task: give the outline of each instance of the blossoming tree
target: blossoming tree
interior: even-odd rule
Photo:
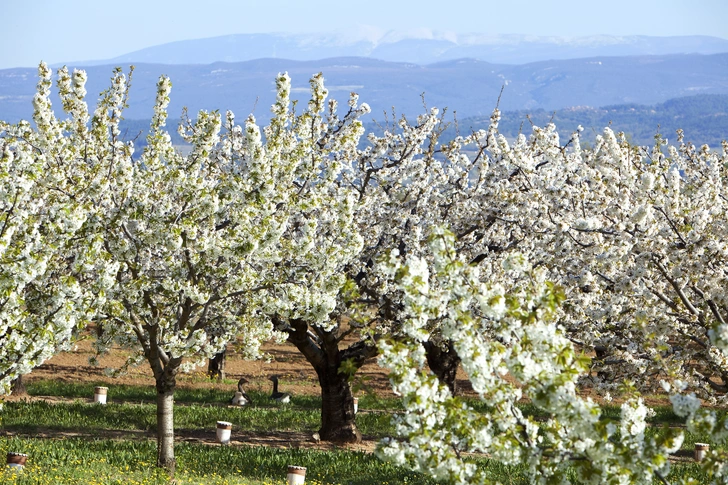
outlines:
[[[341,280],[329,269],[337,259],[356,250],[356,238],[348,238],[346,228],[352,205],[338,195],[335,185],[341,153],[356,141],[358,110],[328,131],[321,126],[321,76],[312,80],[312,101],[300,116],[290,110],[288,75],[280,75],[276,82],[278,96],[270,125],[265,130],[265,140],[251,115],[242,127],[235,124],[232,112],[226,115],[226,133],[220,139],[221,119],[217,113],[200,112],[196,120],[180,130],[192,149],[186,157],[176,152],[164,128],[171,84],[167,78],[161,77],[147,146],[138,161],[126,156],[109,165],[111,186],[107,197],[100,202],[103,216],[95,219],[92,228],[104,241],[104,256],[119,266],[102,315],[104,330],[98,342],[102,348],[114,342],[136,350],[129,364],[147,360],[155,376],[157,392],[158,465],[174,471],[173,434],[173,398],[175,379],[186,358],[194,361],[214,356],[229,340],[239,340],[248,357],[258,357],[260,343],[275,336],[270,317],[318,321],[327,316]]]
[[[714,398],[725,395],[728,369],[720,342],[726,319],[726,306],[723,295],[726,266],[725,210],[726,146],[721,154],[705,146],[698,149],[679,140],[679,146],[665,146],[660,136],[652,151],[630,145],[607,128],[590,150],[581,150],[577,132],[562,146],[553,124],[545,128],[536,128],[531,138],[520,137],[511,147],[504,139],[487,145],[495,169],[517,174],[500,182],[506,190],[491,189],[490,206],[500,203],[501,218],[523,237],[522,247],[530,259],[549,269],[549,278],[565,286],[568,297],[563,321],[571,337],[583,347],[596,350],[592,378],[605,392],[616,388],[627,378],[643,389],[655,390],[662,379],[678,379]]]
[[[0,292],[0,393],[5,393],[11,380],[28,372],[71,342],[75,331],[85,326],[97,306],[103,303],[109,275],[113,270],[97,259],[101,244],[99,240],[81,238],[80,232],[87,219],[96,209],[94,202],[105,189],[105,172],[99,171],[99,162],[89,158],[87,154],[110,147],[106,137],[85,129],[89,114],[84,98],[85,73],[78,71],[70,73],[64,68],[59,71],[58,85],[66,119],[60,120],[54,116],[50,102],[51,72],[44,63],[39,66],[40,79],[34,101],[34,127],[25,121],[12,125],[0,122]]]
[[[559,305],[565,296],[558,287],[544,281],[545,270],[531,270],[523,257],[505,258],[503,268],[505,272],[526,273],[517,285],[508,289],[498,283],[484,283],[477,267],[457,254],[451,232],[433,232],[431,264],[419,257],[400,258],[395,250],[382,268],[404,292],[403,305],[408,317],[402,329],[407,338],[382,340],[380,363],[390,370],[395,391],[403,396],[406,412],[395,420],[400,439],[386,439],[378,451],[381,457],[432,475],[447,483],[490,483],[488,473],[467,460],[463,452],[487,453],[490,458],[507,465],[521,465],[532,483],[561,483],[575,480],[580,483],[651,483],[653,478],[665,478],[670,466],[667,455],[680,447],[684,436],[675,429],[653,438],[645,435],[647,410],[640,398],[628,399],[622,406],[621,418],[616,422],[600,419],[600,406],[577,395],[577,380],[587,369],[588,359],[581,358],[557,321]],[[426,369],[422,340],[428,339],[430,322],[436,320],[442,333],[452,340],[472,385],[486,405],[478,411],[457,398]],[[515,404],[524,397],[548,416],[545,422],[524,414]]]
[[[453,141],[453,146],[473,144],[478,148],[459,160],[474,168],[466,188],[475,194],[461,207],[481,217],[448,218],[459,238],[430,256],[407,254],[412,263],[399,267],[400,290],[406,291],[401,307],[412,315],[404,329],[410,336],[409,344],[384,343],[382,361],[394,371],[396,388],[405,395],[409,410],[399,429],[409,441],[389,443],[383,454],[454,482],[479,482],[487,479],[459,459],[461,450],[485,450],[502,462],[527,464],[497,450],[501,445],[479,427],[483,414],[465,410],[425,372],[414,378],[413,367],[422,368],[424,360],[419,344],[430,339],[434,331],[462,337],[452,339],[474,386],[488,404],[504,397],[500,387],[490,393],[480,379],[483,372],[491,378],[508,373],[524,386],[515,392],[529,393],[531,374],[551,387],[528,397],[540,407],[543,396],[559,389],[548,380],[560,373],[569,375],[570,386],[595,380],[604,391],[616,388],[625,378],[639,389],[691,389],[715,400],[725,394],[724,306],[721,289],[724,279],[724,188],[726,155],[687,144],[663,148],[660,137],[653,151],[631,146],[607,128],[592,150],[582,150],[576,132],[562,145],[554,126],[535,127],[532,137],[520,136],[512,145],[497,133],[498,111],[494,113],[491,128]],[[562,285],[565,296],[562,310],[546,320],[559,322],[548,331],[562,340],[563,349],[571,348],[570,339],[583,350],[596,350],[596,358],[570,362],[568,372],[541,360],[534,368],[532,357],[519,357],[513,367],[494,368],[487,363],[503,361],[490,353],[493,347],[516,342],[483,322],[493,319],[491,306],[501,298],[473,299],[475,289],[490,296],[492,282],[523,287],[516,273],[503,270],[515,249],[536,265],[539,274]],[[647,412],[638,401],[627,401],[620,435],[632,435],[629,446],[641,460],[652,460],[648,467],[631,461],[621,465],[617,447],[602,449],[584,436],[593,432],[587,413],[561,428],[588,432],[569,446],[571,458],[584,452],[590,465],[573,464],[583,482],[625,479],[645,483],[665,477],[667,453],[682,439],[676,435],[662,443],[644,441],[635,417]],[[724,441],[723,420],[710,411],[699,410],[700,401],[693,397],[672,396],[677,414],[689,417],[689,428],[716,442]],[[546,454],[531,450],[530,470],[534,477],[561,476],[555,463],[569,461],[549,447]],[[559,443],[546,428],[566,418],[550,407],[551,421],[520,445],[539,447],[538,443]],[[719,482],[724,475],[721,455],[715,455],[705,469]],[[549,354],[548,345],[537,352],[544,359],[562,359],[564,354]],[[449,286],[445,296],[431,289],[444,278]],[[465,283],[458,269],[443,273],[447,261],[469,275]],[[485,425],[506,420],[486,412]],[[490,242],[473,253],[468,248],[485,240]],[[523,293],[511,303],[521,312]],[[519,419],[526,438],[530,424]],[[529,325],[524,336],[541,333]],[[535,321],[549,313],[542,310],[535,313]],[[508,329],[518,329],[518,322],[509,322]],[[507,311],[500,316],[506,319],[515,316]],[[507,435],[506,425],[497,430]],[[599,439],[606,440],[614,428]],[[479,157],[487,163],[474,164]]]
[[[491,213],[479,210],[488,180],[484,175],[477,184],[470,184],[470,175],[481,166],[488,166],[489,160],[483,155],[470,160],[464,156],[464,149],[474,146],[476,138],[440,145],[437,140],[445,125],[437,110],[432,110],[411,122],[403,117],[378,136],[368,134],[368,147],[348,154],[338,182],[342,191],[355,198],[353,218],[362,242],[362,249],[349,259],[339,258],[339,272],[346,276],[346,282],[326,325],[299,318],[280,323],[289,332],[289,338],[318,371],[323,400],[321,439],[340,441],[356,441],[361,439],[356,428],[350,382],[360,367],[378,354],[376,342],[383,335],[397,335],[402,322],[402,293],[378,272],[375,262],[390,250],[397,249],[408,254],[422,254],[431,230],[439,224],[447,223],[464,235],[458,249],[483,265],[512,246],[515,242]],[[422,343],[427,349],[429,365],[454,390],[456,370],[459,360],[450,342],[442,338],[434,324],[431,337]]]
[[[437,192],[445,195],[438,206],[447,208],[438,215],[456,233],[458,252],[480,266],[484,280],[507,281],[497,262],[515,249],[549,271],[549,278],[566,288],[567,298],[562,321],[572,339],[585,349],[597,351],[589,379],[605,392],[616,389],[626,378],[644,390],[657,390],[661,379],[679,379],[715,399],[726,394],[726,365],[719,346],[726,311],[721,289],[725,271],[724,173],[728,148],[724,145],[722,154],[705,146],[698,149],[678,138],[678,146],[667,146],[659,136],[653,150],[631,146],[608,129],[598,137],[593,149],[582,150],[578,131],[562,142],[554,126],[535,127],[532,137],[520,136],[510,144],[497,130],[499,111],[494,111],[490,128],[456,139],[441,149],[446,158],[444,170],[454,175]],[[420,217],[419,231],[426,234],[427,218]]]
[[[314,244],[315,253],[329,262],[329,271],[343,286],[334,305],[328,306],[326,320],[296,317],[284,319],[277,315],[278,327],[288,333],[288,340],[295,345],[316,370],[322,389],[322,414],[321,439],[342,442],[356,442],[362,439],[355,422],[351,381],[358,369],[377,355],[376,340],[396,328],[396,313],[383,289],[368,278],[374,261],[382,251],[406,237],[419,239],[417,224],[408,224],[408,215],[418,204],[427,207],[427,197],[406,197],[408,189],[400,181],[410,176],[411,185],[426,188],[428,194],[436,193],[438,184],[421,183],[424,178],[434,183],[434,174],[422,170],[423,143],[437,123],[437,111],[419,118],[414,126],[402,120],[399,134],[389,131],[381,137],[369,136],[369,147],[358,151],[356,143],[350,144],[348,152],[342,157],[340,174],[335,181],[340,200],[344,200],[351,213],[347,226],[340,225],[336,232],[340,235],[338,245],[346,246],[346,240],[358,242],[347,251],[339,251],[336,259],[320,254],[323,247],[328,253],[330,244]],[[340,131],[341,123],[358,111],[369,109],[364,106],[358,107],[354,93],[349,102],[349,110],[342,120],[328,116],[325,126],[330,130]],[[315,240],[328,238],[328,231],[319,232]],[[308,272],[317,266],[305,266]],[[355,134],[357,142],[361,131]]]
[[[327,441],[346,442],[359,441],[361,437],[354,425],[353,399],[346,375],[341,373],[341,365],[350,355],[340,353],[337,344],[344,337],[335,312],[339,291],[346,281],[345,266],[358,257],[362,245],[355,218],[356,199],[352,191],[341,183],[341,174],[356,156],[358,143],[363,130],[359,117],[370,110],[366,104],[359,105],[357,95],[351,94],[345,114],[338,116],[336,101],[326,99],[328,94],[320,74],[311,79],[312,95],[307,111],[301,116],[291,119],[291,133],[297,140],[296,155],[319,172],[305,178],[300,189],[300,208],[281,237],[281,247],[295,248],[294,256],[282,257],[271,274],[277,281],[270,286],[277,297],[268,300],[272,303],[261,310],[271,317],[277,330],[285,333],[289,342],[295,345],[313,367],[318,377],[322,398],[320,438]],[[266,139],[276,127],[266,129]],[[306,199],[319,200],[315,205]]]
[[[509,175],[490,169],[490,160],[477,142],[477,135],[440,144],[440,136],[448,124],[435,108],[411,122],[403,117],[380,136],[368,135],[369,146],[360,152],[352,165],[343,174],[343,180],[358,197],[356,218],[364,243],[360,256],[346,267],[349,280],[348,292],[342,294],[341,311],[347,313],[371,347],[380,335],[396,335],[402,322],[402,293],[377,271],[376,261],[394,248],[406,255],[426,254],[427,240],[432,230],[444,223],[461,236],[458,240],[458,251],[475,264],[490,268],[489,262],[498,258],[519,242],[512,231],[496,217],[496,208],[487,205],[489,184]],[[434,325],[430,338],[423,342],[430,367],[451,390],[455,392],[455,375],[459,359],[450,342],[441,336]],[[363,360],[359,358],[346,368],[353,373]],[[469,158],[465,153],[474,151],[476,156]],[[367,357],[371,357],[377,352],[370,349]],[[503,277],[494,272],[493,277]]]

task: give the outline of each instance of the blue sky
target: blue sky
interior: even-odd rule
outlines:
[[[456,33],[525,34],[554,36],[613,35],[707,35],[728,38],[728,0],[610,0],[605,2],[584,0],[406,0],[369,0],[356,2],[351,0],[173,0],[124,0],[118,3],[95,0],[34,0],[30,2],[3,0],[0,40],[6,47],[0,51],[0,68],[34,66],[41,60],[54,63],[110,58],[146,47],[173,41],[241,33],[286,32],[342,32],[356,36],[375,36],[391,30],[412,31],[427,29]]]

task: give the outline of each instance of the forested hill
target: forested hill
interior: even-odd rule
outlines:
[[[521,132],[528,135],[532,132],[531,125],[542,126],[550,122],[554,122],[562,137],[566,137],[580,125],[584,127],[582,140],[591,141],[609,125],[615,132],[624,131],[634,144],[651,145],[657,131],[674,143],[676,130],[680,128],[685,131],[685,140],[697,145],[707,144],[714,148],[719,148],[722,140],[728,140],[728,95],[696,95],[677,98],[655,105],[624,104],[607,106],[598,108],[584,107],[573,107],[553,111],[539,110],[504,111],[499,128],[501,133],[510,138],[514,138]],[[487,129],[490,117],[471,117],[458,121],[460,134],[468,133],[471,129]]]
[[[685,133],[685,140],[697,145],[708,144],[715,149],[719,149],[721,141],[728,139],[728,95],[697,95],[672,99],[656,105],[623,104],[598,108],[574,107],[554,111],[534,110],[504,111],[499,127],[500,132],[509,138],[515,138],[519,132],[530,135],[532,131],[531,124],[543,126],[550,122],[555,123],[561,136],[565,138],[581,124],[584,128],[581,139],[590,142],[609,125],[616,131],[624,131],[634,144],[652,145],[657,131],[674,143],[676,130],[681,127]],[[136,147],[144,145],[149,120],[123,120],[122,130],[126,139],[136,139]],[[468,134],[471,130],[488,129],[489,116],[459,119],[457,124],[460,134]],[[176,144],[184,143],[176,132],[176,123],[171,121],[167,126]],[[381,132],[378,124],[368,122],[366,131]],[[456,134],[454,124],[445,134],[443,139],[450,139]]]

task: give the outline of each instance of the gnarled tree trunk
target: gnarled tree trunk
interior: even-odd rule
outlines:
[[[337,358],[328,364],[316,369],[322,392],[321,427],[319,433],[321,440],[342,443],[361,443],[362,436],[355,423],[354,402],[347,375],[339,372],[339,367],[336,363]]]
[[[316,326],[310,326],[303,320],[294,320],[284,322],[276,318],[274,322],[277,328],[288,333],[288,341],[297,347],[316,371],[322,391],[321,427],[319,433],[321,440],[342,443],[357,443],[361,441],[361,434],[356,425],[355,420],[353,395],[349,383],[351,373],[357,370],[368,360],[378,355],[376,345],[370,342],[358,342],[344,349],[340,349],[341,334],[337,328],[328,331]],[[344,362],[348,372],[341,372]]]
[[[452,395],[456,395],[457,389],[456,375],[458,367],[460,363],[460,359],[453,346],[453,342],[449,340],[444,342],[437,342],[427,341],[423,343],[425,349],[428,366],[437,377],[440,382],[448,387]]]
[[[209,359],[208,366],[208,376],[212,379],[216,379],[217,381],[221,381],[225,379],[225,370],[226,354],[226,350],[224,347],[223,350],[217,354],[214,355],[213,358]]]

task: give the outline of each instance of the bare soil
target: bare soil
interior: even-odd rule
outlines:
[[[268,359],[255,361],[244,360],[239,353],[229,349],[225,366],[226,379],[235,381],[244,376],[248,381],[246,388],[266,392],[272,387],[269,377],[277,374],[285,384],[284,391],[297,395],[320,395],[320,388],[316,374],[308,362],[292,345],[271,343],[263,346]],[[117,349],[98,359],[99,365],[90,365],[89,360],[94,354],[89,341],[80,341],[72,351],[59,353],[24,377],[26,382],[37,380],[55,380],[65,382],[87,382],[104,383],[111,386],[120,384],[154,386],[154,379],[146,363],[132,368],[124,375],[117,377],[111,377],[106,374],[106,368],[118,368],[123,365],[128,355],[124,350]],[[385,371],[373,361],[364,366],[357,374],[356,381],[364,383],[381,397],[393,396]],[[220,383],[206,379],[206,367],[203,366],[188,374],[179,374],[177,387],[229,389],[233,393],[237,388],[233,385]]]

